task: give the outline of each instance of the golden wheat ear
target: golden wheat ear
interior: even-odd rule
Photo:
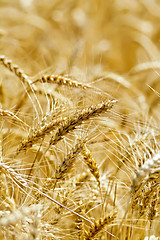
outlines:
[[[94,222],[94,225],[91,226],[90,230],[85,232],[84,240],[90,240],[94,239],[95,236],[107,225],[112,224],[114,220],[115,220],[117,216],[117,212],[111,212],[111,213],[107,215],[103,218],[101,218]]]
[[[69,78],[58,75],[45,75],[40,78],[34,81],[33,80],[33,84],[38,83],[36,82],[50,83],[55,84],[62,85],[70,87],[79,88],[85,89],[88,88],[92,88],[92,87],[86,84],[70,79]]]
[[[84,161],[87,165],[90,171],[97,181],[99,188],[100,186],[100,177],[99,170],[95,161],[92,156],[91,152],[89,150],[86,145],[83,146],[83,150],[82,154],[83,152]]]
[[[61,179],[62,181],[68,172],[69,174],[69,171],[71,171],[73,164],[75,161],[77,157],[83,149],[84,143],[85,145],[86,140],[80,140],[82,139],[78,140],[76,145],[75,145],[64,159],[62,163],[59,168],[58,170],[57,168],[54,179],[55,184],[54,182],[54,187],[55,189],[57,182]],[[51,180],[50,185],[53,184],[53,180]]]
[[[55,145],[57,142],[61,140],[63,136],[64,136],[69,132],[70,132],[76,128],[76,127],[81,125],[83,122],[88,120],[105,112],[108,112],[113,106],[117,101],[115,100],[110,100],[106,103],[104,103],[93,106],[90,106],[90,107],[79,112],[77,112],[71,117],[64,120],[60,125],[60,126],[56,132],[57,133],[53,136],[52,137],[49,144],[51,145]]]
[[[36,115],[39,119],[39,113],[38,115],[37,107],[36,107],[34,102],[30,96],[29,94],[30,90],[33,94],[34,96],[34,98],[36,101],[39,107],[42,114],[43,116],[43,111],[40,104],[38,99],[35,93],[36,87],[31,85],[32,83],[32,82],[29,77],[25,74],[23,70],[19,68],[19,66],[13,63],[12,60],[9,59],[2,55],[0,57],[0,63],[16,75],[24,85],[26,84],[27,86],[25,90],[35,110]]]
[[[70,117],[60,118],[49,123],[44,126],[40,129],[39,129],[30,137],[27,138],[29,139],[24,139],[21,144],[17,150],[17,154],[21,151],[26,149],[36,143],[41,138],[52,131],[55,127],[59,125],[59,126],[55,134],[51,139],[49,145],[54,145],[59,141],[69,132],[73,130],[78,126],[80,126],[83,122],[88,120],[93,117],[97,116],[102,113],[109,111],[112,107],[117,101],[115,100],[111,100],[106,103],[99,104],[94,106],[90,106],[89,108],[84,109],[81,111],[77,112]]]
[[[28,76],[25,74],[23,70],[19,68],[19,66],[14,64],[12,61],[12,60],[7,59],[5,56],[1,55],[0,58],[0,63],[16,75],[23,83],[27,83],[29,85],[31,82],[31,80],[29,80]]]

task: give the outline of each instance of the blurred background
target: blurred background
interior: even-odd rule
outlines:
[[[159,19],[160,5],[159,1],[151,0],[137,0],[133,1],[127,0],[119,1],[121,0],[90,0],[86,1],[82,0],[26,0],[9,0],[0,0],[0,52],[15,58],[20,59],[25,66],[33,74],[47,67],[52,66],[54,70],[65,71],[70,72],[75,71],[74,67],[86,69],[91,74],[96,75],[100,74],[104,71],[116,71],[122,74],[128,71],[135,65],[141,62],[159,59],[159,40],[160,34]],[[92,67],[92,73],[88,70]],[[29,63],[32,58],[32,64]]]

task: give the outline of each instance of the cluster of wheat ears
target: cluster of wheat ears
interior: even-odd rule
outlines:
[[[44,0],[0,0],[0,158],[0,239],[12,240],[49,239],[69,239],[89,240],[93,239],[148,240],[158,240],[160,235],[160,196],[160,103],[160,29],[159,25],[160,17],[160,5],[158,0],[122,0],[98,0],[54,0],[50,1]]]

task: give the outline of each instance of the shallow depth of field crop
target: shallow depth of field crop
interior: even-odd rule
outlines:
[[[36,240],[89,240],[94,239],[107,240],[160,240],[160,146],[160,6],[160,2],[156,0],[86,0],[0,0],[0,240]]]

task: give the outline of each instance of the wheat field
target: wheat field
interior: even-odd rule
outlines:
[[[160,202],[159,198],[160,192],[160,100],[160,2],[156,0],[87,0],[0,0],[0,154],[0,239],[15,240],[63,240],[106,240],[160,240]]]

